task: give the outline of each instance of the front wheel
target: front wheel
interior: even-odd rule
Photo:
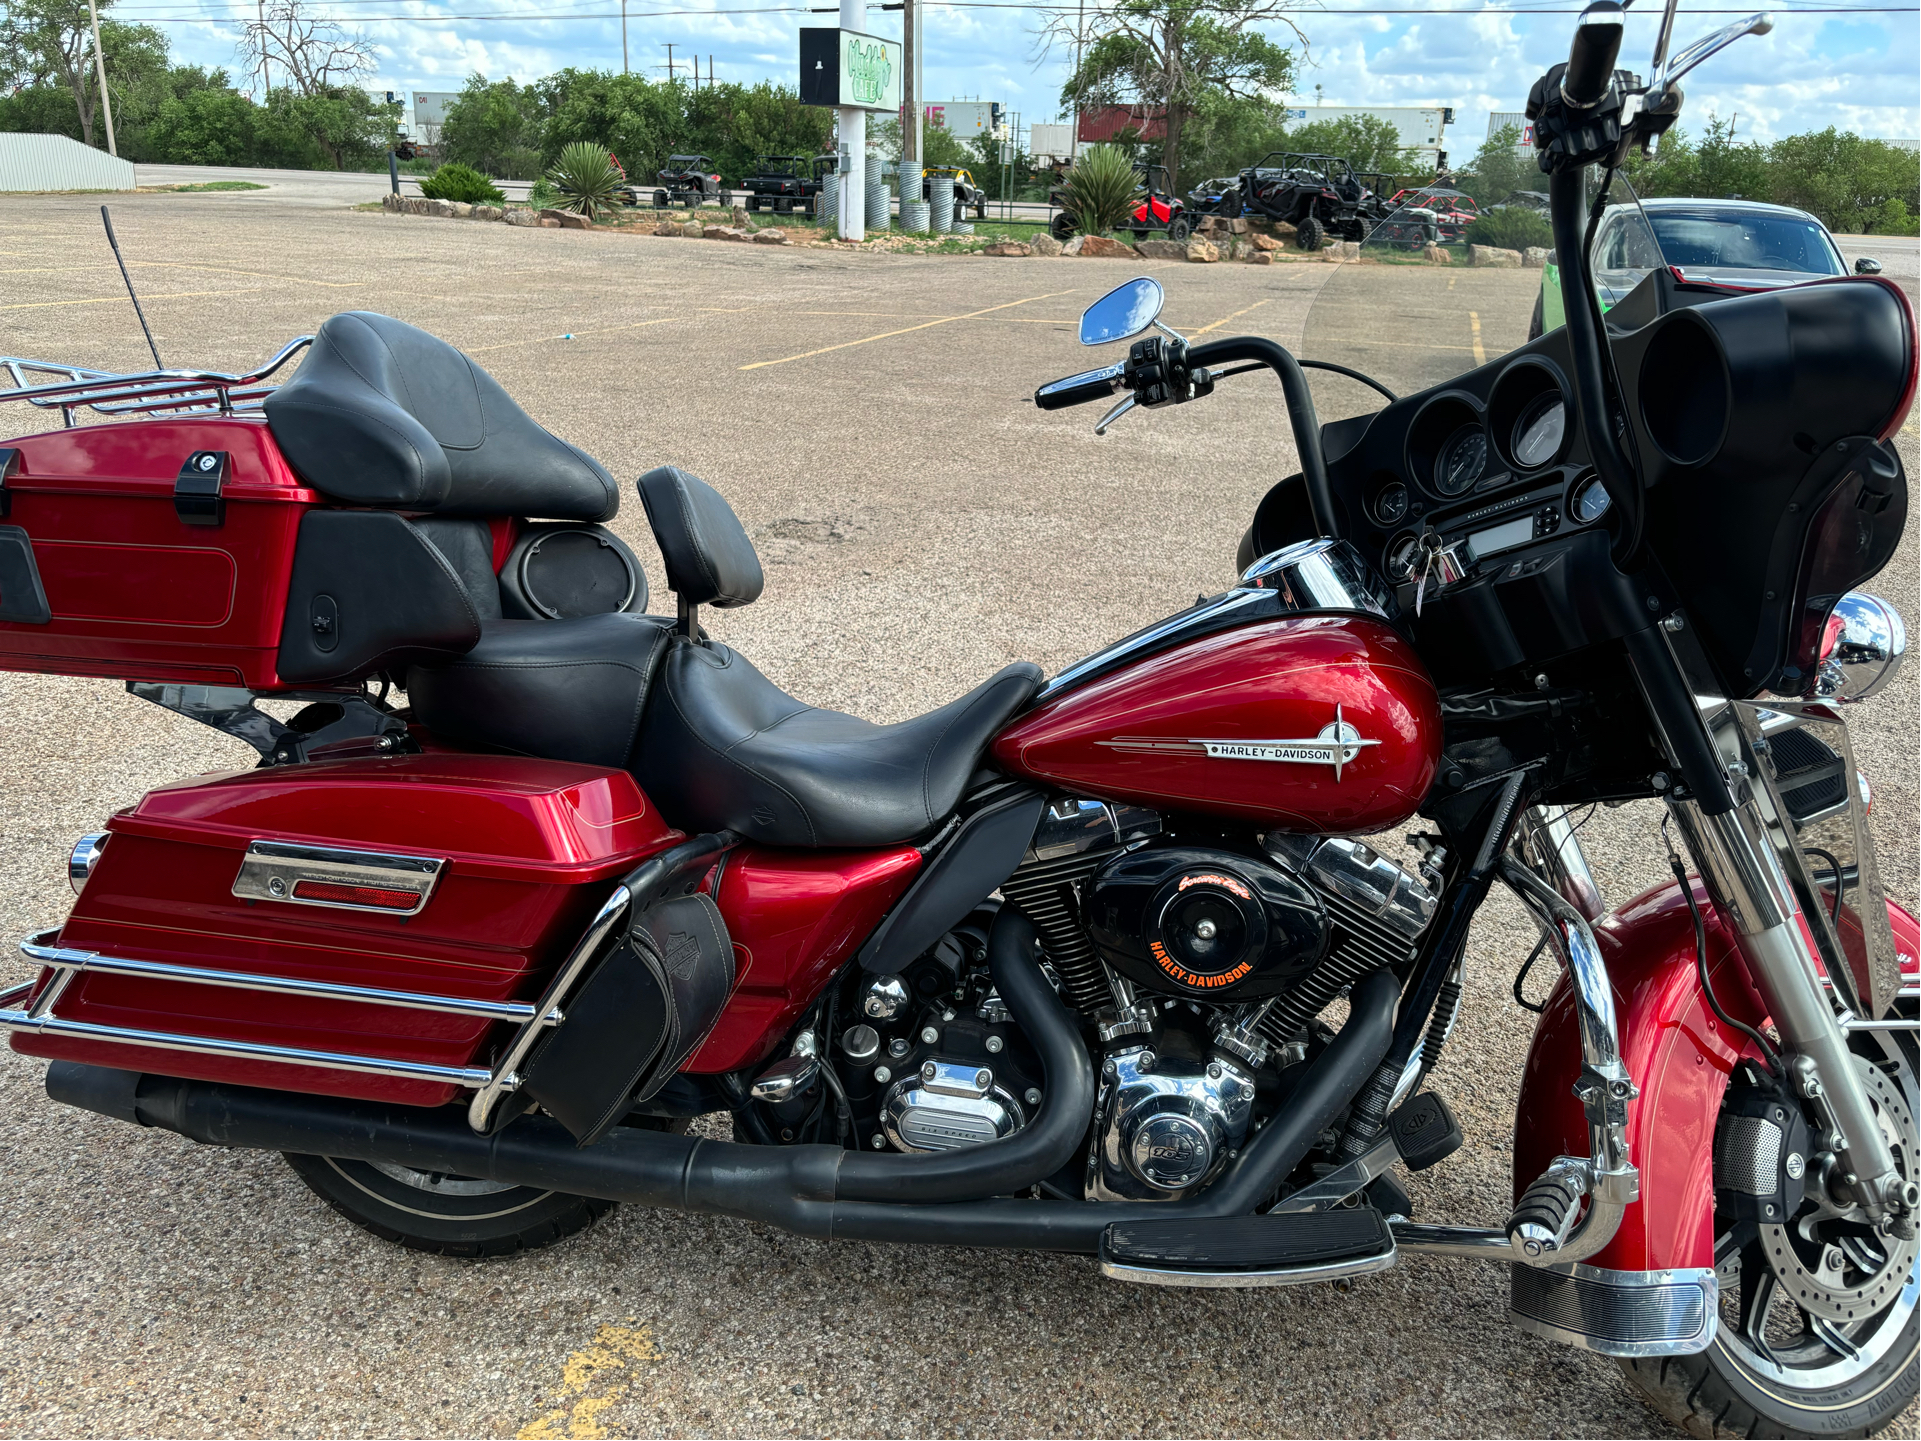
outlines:
[[[302,1180],[340,1215],[379,1238],[413,1249],[447,1256],[502,1256],[551,1245],[580,1231],[614,1208],[614,1202],[415,1169],[398,1165],[285,1152],[285,1159]]]
[[[1326,237],[1325,227],[1319,219],[1310,214],[1299,222],[1296,232],[1296,244],[1302,251],[1317,252],[1323,247]]]
[[[1894,1422],[1917,1396],[1916,1359],[1921,1343],[1915,1276],[1917,1242],[1880,1233],[1840,1211],[1811,1183],[1810,1198],[1789,1225],[1740,1227],[1717,1215],[1715,1253],[1721,1300],[1720,1327],[1710,1348],[1696,1355],[1621,1361],[1630,1383],[1677,1426],[1694,1436],[1863,1437]],[[1914,1117],[1917,1099],[1915,1053],[1911,1041],[1885,1033],[1859,1032],[1854,1042],[1871,1099],[1904,1181],[1916,1177]]]
[[[1192,233],[1192,221],[1183,215],[1175,218],[1169,224],[1167,233],[1170,240],[1176,243],[1184,243],[1189,239]]]
[[[1070,212],[1059,212],[1049,221],[1049,232],[1051,237],[1063,243],[1069,240],[1076,234],[1078,227],[1076,221]]]

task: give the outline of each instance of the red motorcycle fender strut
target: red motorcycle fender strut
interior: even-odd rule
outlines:
[[[1753,1051],[1752,1044],[1717,1021],[1698,983],[1692,917],[1679,887],[1671,881],[1641,894],[1593,928],[1617,997],[1621,1055],[1640,1092],[1629,1108],[1628,1141],[1640,1177],[1639,1198],[1627,1207],[1612,1240],[1573,1276],[1614,1296],[1713,1275],[1713,1139],[1722,1097],[1736,1062]],[[1582,1063],[1574,998],[1565,975],[1551,994],[1534,1036],[1517,1103],[1513,1165],[1516,1196],[1557,1154],[1580,1154],[1588,1144],[1587,1116],[1571,1091]],[[1767,1017],[1728,931],[1701,886],[1695,893],[1706,926],[1708,969],[1715,995],[1733,1018],[1758,1027]],[[1522,1277],[1529,1268],[1516,1266],[1516,1320],[1528,1328],[1615,1354],[1636,1353],[1554,1325],[1532,1301],[1543,1280]],[[1891,902],[1889,909],[1905,979],[1912,979],[1920,949],[1916,919]]]

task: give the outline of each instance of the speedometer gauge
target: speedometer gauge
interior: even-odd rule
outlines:
[[[1486,466],[1488,447],[1485,431],[1477,423],[1459,427],[1444,443],[1436,458],[1434,470],[1434,487],[1442,496],[1453,497],[1465,493],[1481,476]]]
[[[1566,434],[1566,410],[1560,395],[1553,391],[1538,397],[1524,410],[1514,427],[1509,444],[1514,461],[1522,470],[1532,470],[1551,463],[1560,451]]]

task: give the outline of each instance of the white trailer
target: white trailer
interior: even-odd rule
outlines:
[[[1450,106],[1396,107],[1374,106],[1326,106],[1289,107],[1285,112],[1287,124],[1291,126],[1350,117],[1371,117],[1387,121],[1395,126],[1402,147],[1417,153],[1424,162],[1437,168],[1446,162],[1445,126],[1454,123],[1455,109]]]

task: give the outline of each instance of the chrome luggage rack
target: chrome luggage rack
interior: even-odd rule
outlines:
[[[42,409],[59,409],[65,427],[76,426],[76,410],[89,407],[104,415],[229,416],[257,412],[276,386],[263,383],[313,340],[311,334],[295,338],[262,365],[245,374],[164,368],[125,374],[21,357],[0,356],[0,370],[12,384],[0,387],[0,402],[24,400]],[[45,376],[62,377],[52,381],[38,379]]]

